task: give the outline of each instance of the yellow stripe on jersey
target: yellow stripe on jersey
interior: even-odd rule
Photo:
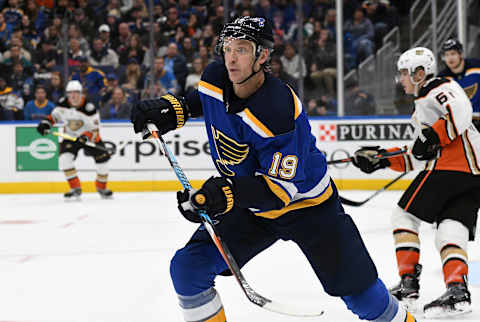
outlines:
[[[295,121],[301,113],[302,110],[301,109],[300,101],[291,87],[287,85],[289,88],[292,94],[294,102],[294,107],[295,109],[294,116]]]
[[[468,68],[465,73],[465,76],[476,73],[480,73],[480,68],[476,67],[472,67],[474,68]]]
[[[280,187],[267,177],[265,176],[263,176],[268,186],[273,193],[280,199],[284,202],[285,206],[287,206],[290,202],[291,199],[290,198],[288,194]]]
[[[310,199],[306,199],[289,205],[279,210],[274,210],[265,212],[255,213],[256,216],[265,217],[265,218],[274,219],[279,217],[287,212],[299,209],[315,206],[320,204],[327,200],[333,193],[333,189],[330,183],[328,187],[323,194],[315,198]]]
[[[215,86],[211,84],[201,80],[198,85],[217,93],[223,95],[223,91],[222,89]]]
[[[226,317],[223,306],[220,311],[214,316],[204,322],[226,322]]]
[[[274,137],[274,134],[259,120],[254,116],[248,108],[245,108],[244,112],[248,119],[253,123],[268,137]]]

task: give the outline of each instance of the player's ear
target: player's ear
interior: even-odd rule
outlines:
[[[260,64],[260,65],[266,62],[268,58],[269,54],[269,50],[267,49],[263,49],[259,57],[258,61]]]

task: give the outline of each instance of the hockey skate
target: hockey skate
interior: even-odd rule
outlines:
[[[446,292],[437,299],[424,306],[425,318],[439,318],[458,315],[468,313],[472,311],[471,304],[471,296],[466,283],[457,282],[453,282],[448,284]]]
[[[82,192],[81,188],[73,188],[64,194],[65,201],[79,201],[82,194]]]
[[[113,192],[111,190],[107,189],[97,189],[97,191],[100,195],[102,199],[109,199],[113,198]]]
[[[395,286],[390,289],[390,293],[409,311],[414,312],[421,310],[421,307],[418,307],[417,301],[419,297],[419,279],[422,269],[422,265],[417,263],[414,267],[414,274],[406,274],[402,275],[401,279],[398,285]]]

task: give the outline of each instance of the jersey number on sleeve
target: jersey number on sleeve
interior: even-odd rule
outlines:
[[[270,168],[268,174],[275,177],[278,175],[284,179],[291,179],[295,176],[296,170],[298,163],[298,158],[294,155],[288,155],[282,158],[282,154],[280,152],[276,152],[273,156],[273,160]]]

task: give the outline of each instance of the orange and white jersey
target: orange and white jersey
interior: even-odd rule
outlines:
[[[392,169],[402,171],[414,169],[437,170],[448,170],[472,173],[476,175],[480,174],[480,134],[472,123],[472,105],[461,86],[454,81],[443,78],[434,78],[427,81],[419,90],[418,95],[415,99],[415,111],[412,115],[411,120],[415,128],[416,138],[418,138],[423,127],[433,127],[440,140],[441,148],[436,159],[428,161],[419,161],[409,154],[391,159]]]
[[[63,123],[65,133],[72,136],[77,137],[81,135],[85,135],[89,136],[90,140],[96,142],[100,140],[99,134],[100,116],[94,104],[85,100],[82,103],[79,107],[72,106],[66,98],[61,98],[57,107],[53,110],[48,119],[53,123]]]

